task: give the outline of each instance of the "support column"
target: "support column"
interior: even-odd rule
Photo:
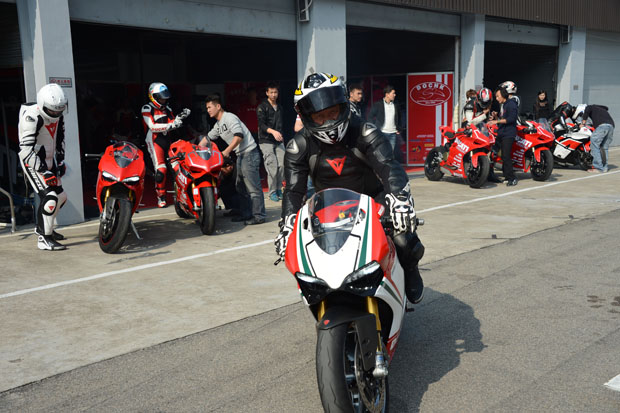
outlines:
[[[80,149],[78,130],[77,107],[68,0],[16,0],[17,7],[22,50],[26,94],[28,101],[36,101],[36,92],[53,78],[62,80],[63,90],[68,100],[68,111],[64,113],[65,127],[65,162],[68,170],[62,180],[62,185],[69,199],[58,215],[58,223],[65,225],[84,221]]]
[[[560,44],[558,58],[558,70],[557,97],[556,106],[565,101],[567,101],[575,106],[583,102],[584,95],[583,91],[585,75],[585,60],[586,32],[585,28],[579,28],[574,27],[570,28],[571,34],[568,44]]]
[[[341,77],[346,77],[346,0],[315,0],[311,2],[308,22],[297,22],[297,73],[299,82],[309,74],[316,72],[326,72]]]
[[[459,90],[460,98],[459,100],[461,108],[465,100],[465,92],[469,89],[474,89],[478,90],[483,87],[484,67],[485,33],[485,16],[477,14],[463,14],[461,18],[460,77],[459,82],[460,86]]]

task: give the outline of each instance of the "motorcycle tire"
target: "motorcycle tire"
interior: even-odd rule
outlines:
[[[112,213],[109,228],[104,228],[104,223],[100,220],[98,239],[101,250],[106,253],[114,253],[120,249],[126,238],[130,226],[132,210],[132,205],[130,201],[126,199],[120,199],[111,197],[106,200],[105,210],[108,210],[108,203],[113,202],[114,204],[111,209]]]
[[[375,389],[384,389],[383,398],[380,409],[374,410],[368,409],[363,403],[356,377],[355,370],[356,366],[355,359],[359,351],[355,351],[359,346],[357,335],[351,325],[343,324],[327,330],[317,329],[316,367],[318,387],[324,411],[332,413],[345,413],[362,411],[367,412],[375,411],[384,413],[388,411],[389,397],[388,378],[374,379],[371,372],[360,372],[371,380],[375,380]],[[357,365],[360,369],[361,361]],[[377,400],[373,396],[373,401]]]
[[[441,172],[440,163],[442,159],[442,152],[436,147],[431,150],[427,155],[425,162],[424,169],[425,175],[429,181],[438,181],[444,176],[443,172]]]
[[[177,186],[175,182],[174,187],[175,192],[174,201],[174,206],[176,214],[181,218],[188,219],[186,218],[191,218],[191,215],[190,215],[182,209],[177,199],[176,192],[177,194]]]
[[[490,167],[490,159],[486,156],[478,156],[478,166],[476,167],[470,166],[467,172],[467,182],[471,188],[479,188],[483,186],[487,181],[489,173]]]
[[[214,230],[215,226],[215,198],[213,188],[209,187],[204,187],[200,189],[201,203],[200,219],[199,220],[200,227],[203,234],[208,235],[212,234]]]
[[[550,177],[553,170],[554,161],[553,156],[550,150],[543,150],[541,153],[541,161],[532,164],[531,169],[532,178],[536,181],[546,181]]]
[[[580,151],[578,152],[577,153],[577,164],[579,168],[585,171],[586,171],[592,168],[592,164],[593,158],[590,152]]]

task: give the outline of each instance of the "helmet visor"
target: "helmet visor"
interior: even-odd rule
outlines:
[[[310,93],[305,97],[299,100],[297,104],[297,108],[300,114],[308,116],[313,113],[317,112],[338,104],[347,102],[346,101],[343,88],[339,86],[332,87],[326,87],[320,88]]]
[[[44,107],[43,110],[47,115],[53,118],[57,118],[61,116],[64,110],[56,111],[50,109],[46,107]]]

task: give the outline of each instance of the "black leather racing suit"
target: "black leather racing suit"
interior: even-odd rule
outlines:
[[[313,137],[304,127],[287,145],[284,160],[284,176],[286,185],[283,193],[282,218],[296,213],[302,206],[309,176],[317,191],[329,188],[344,188],[371,196],[378,202],[385,205],[385,194],[389,192],[397,194],[406,186],[409,180],[403,167],[395,160],[389,140],[371,123],[360,123],[352,121],[343,140],[335,144],[326,144]],[[405,272],[406,284],[411,277],[424,253],[424,247],[415,232],[405,232],[393,237],[399,260]]]

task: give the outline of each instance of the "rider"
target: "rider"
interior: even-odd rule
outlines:
[[[467,101],[464,107],[464,122],[465,126],[472,125],[477,126],[487,121],[492,101],[492,93],[490,89],[486,88],[482,88],[480,91]]]
[[[566,122],[569,121],[575,112],[575,108],[568,102],[564,101],[559,106],[555,108],[548,120],[551,127],[556,137],[561,135],[568,131],[568,127]]]
[[[158,207],[162,208],[166,206],[166,156],[171,142],[168,135],[169,131],[182,127],[182,122],[190,113],[190,109],[185,109],[178,115],[175,118],[167,102],[170,97],[170,93],[166,85],[162,83],[156,82],[150,85],[148,91],[149,102],[143,106],[141,110],[146,134],[146,143],[152,160],[155,173],[156,190],[158,199]]]
[[[315,73],[306,77],[297,88],[294,95],[295,108],[302,120],[304,126],[287,145],[284,161],[285,186],[280,224],[280,232],[275,241],[277,253],[283,258],[288,238],[292,231],[297,211],[302,207],[308,179],[311,178],[317,190],[339,187],[366,194],[386,205],[393,221],[394,229],[393,239],[399,259],[405,271],[405,290],[408,300],[415,304],[421,301],[423,294],[423,282],[418,269],[418,263],[424,253],[424,248],[416,233],[416,215],[406,172],[395,159],[389,140],[371,123],[350,122],[350,107],[347,101],[345,89],[339,77],[324,73]]]
[[[34,232],[38,235],[38,248],[42,250],[65,250],[65,246],[56,241],[65,239],[62,235],[54,231],[55,219],[59,210],[66,202],[67,196],[62,187],[60,179],[66,172],[64,161],[64,120],[63,113],[67,107],[67,100],[61,87],[56,84],[47,84],[41,88],[37,94],[37,102],[22,104],[19,113],[19,144],[20,148],[19,157],[22,168],[29,182],[40,198],[40,203],[37,213],[37,224]]]

